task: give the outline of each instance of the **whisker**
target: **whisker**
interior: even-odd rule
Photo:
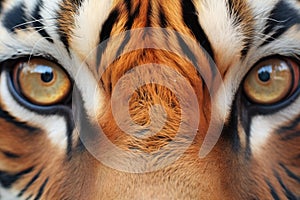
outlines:
[[[284,23],[291,19],[292,18],[289,18],[285,20],[279,21],[281,20],[277,20],[273,18],[268,17],[266,18],[259,18],[264,20],[267,21],[267,20],[270,21],[280,23]]]
[[[28,38],[30,38],[33,34],[38,33],[42,31],[47,29],[48,28],[50,27],[41,26],[39,27],[35,27],[31,29],[35,30],[30,34],[29,33]],[[47,39],[45,38],[52,39],[49,37],[43,37],[43,39]]]
[[[22,26],[37,22],[41,22],[42,23],[44,21],[51,20],[55,20],[58,18],[54,18],[40,19],[35,19],[31,16],[34,20],[19,24],[13,27],[13,29],[15,29]]]

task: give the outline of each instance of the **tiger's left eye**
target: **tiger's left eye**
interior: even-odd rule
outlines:
[[[299,83],[299,65],[295,62],[290,59],[284,59],[272,58],[263,61],[256,65],[250,72],[247,76],[244,82],[244,92],[249,99],[253,102],[258,104],[269,105],[281,102],[294,93],[298,87]]]
[[[68,97],[71,89],[71,82],[68,76],[61,67],[54,63],[44,59],[36,58],[28,61],[20,62],[16,65],[14,71],[13,76],[14,84],[19,93],[20,93],[29,101],[34,104],[39,105],[46,106],[51,105],[62,102]]]

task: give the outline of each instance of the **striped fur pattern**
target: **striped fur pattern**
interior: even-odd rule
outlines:
[[[299,83],[294,94],[284,103],[274,106],[253,105],[247,101],[242,91],[242,83],[247,74],[259,60],[272,56],[290,57],[300,64],[300,0],[101,0],[0,0],[0,186],[0,199],[45,200],[79,199],[86,200],[111,199],[258,199],[295,200],[300,199],[300,110]],[[194,90],[198,101],[200,120],[196,137],[184,154],[173,163],[157,171],[145,173],[127,173],[110,168],[93,157],[80,140],[74,123],[71,106],[66,105],[36,106],[16,94],[10,80],[10,62],[21,57],[41,57],[59,64],[63,67],[80,93],[86,115],[89,121],[97,121],[108,138],[123,150],[134,150],[140,152],[153,153],[162,148],[175,137],[181,118],[180,104],[172,92],[165,87],[151,84],[139,88],[131,98],[130,115],[134,121],[142,127],[150,122],[149,105],[163,104],[168,117],[165,127],[155,136],[147,138],[134,137],[123,133],[114,120],[111,107],[112,92],[121,78],[136,66],[151,63],[157,63],[168,66],[183,76]],[[107,39],[127,31],[145,27],[166,28],[188,36],[201,45],[215,63],[224,83],[227,98],[217,96],[216,102],[211,102],[209,93],[204,81],[189,61],[171,52],[151,49],[139,50],[122,55],[111,64],[99,81],[94,78],[94,74],[97,69],[95,58],[90,53]],[[212,103],[218,106],[227,116],[221,136],[213,150],[204,158],[199,158],[199,150],[205,136],[209,122],[216,119],[210,117]],[[121,53],[132,41],[130,37],[115,47],[106,42],[100,62],[116,48]],[[132,81],[142,82],[155,76],[160,77],[154,67],[146,73],[137,71]],[[179,37],[170,41],[162,38],[166,44],[186,53],[186,47]],[[207,68],[205,72],[213,82],[213,72]],[[197,59],[207,59],[202,55],[193,55]],[[91,96],[97,97],[97,104],[93,103]],[[188,96],[182,87],[180,91],[183,95]],[[162,72],[164,77],[168,77],[168,72]],[[162,117],[154,114],[154,120]],[[132,82],[124,80],[123,84],[129,84]],[[179,146],[186,142],[183,138]],[[141,42],[148,41],[146,36]]]

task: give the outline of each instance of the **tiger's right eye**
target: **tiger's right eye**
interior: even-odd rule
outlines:
[[[43,106],[47,106],[59,103],[64,101],[69,95],[71,88],[71,82],[68,76],[61,67],[54,63],[44,59],[38,58],[34,58],[34,59],[27,61],[17,63],[14,70],[13,77],[15,87],[19,93],[23,96],[30,102],[34,104]]]

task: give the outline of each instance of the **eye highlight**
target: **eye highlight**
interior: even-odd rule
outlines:
[[[259,63],[253,68],[247,76],[244,82],[243,89],[244,87],[244,92],[251,102],[258,104],[269,105],[278,103],[284,100],[288,97],[293,94],[298,87],[299,83],[299,65],[291,59],[270,58]]]
[[[68,97],[71,89],[71,82],[68,76],[61,67],[54,63],[44,59],[39,58],[35,58],[28,61],[22,61],[18,63],[14,66],[13,79],[14,85],[18,92],[22,95],[29,101],[34,104],[43,106],[47,106],[62,102]]]

